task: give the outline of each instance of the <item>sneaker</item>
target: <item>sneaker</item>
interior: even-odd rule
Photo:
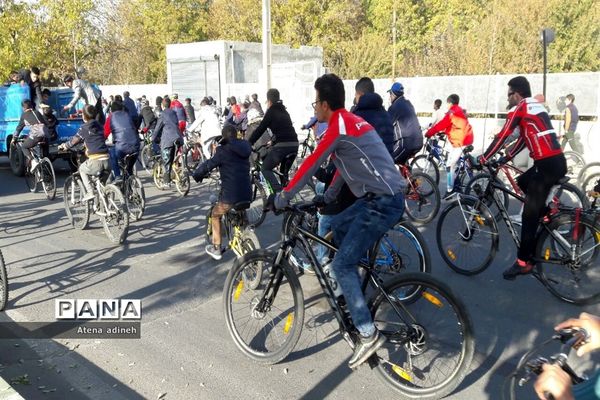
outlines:
[[[355,369],[370,358],[387,340],[386,336],[381,335],[377,329],[371,336],[367,337],[361,337],[360,342],[355,346],[354,353],[350,360],[348,364],[351,369]]]
[[[526,262],[522,260],[517,259],[515,263],[509,268],[503,272],[504,279],[509,280],[514,280],[519,275],[525,275],[530,274],[533,270],[534,264],[530,262]]]
[[[522,223],[522,215],[520,214],[516,214],[514,215],[510,215],[509,218],[514,224],[521,225]]]
[[[205,249],[206,253],[214,259],[219,261],[222,257],[222,253],[219,245],[219,247],[218,247],[212,244],[208,244]]]

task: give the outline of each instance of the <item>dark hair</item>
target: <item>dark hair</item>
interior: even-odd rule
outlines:
[[[162,104],[162,102],[163,98],[161,96],[157,96],[155,100],[155,105],[157,106],[161,106]]]
[[[22,101],[21,104],[23,108],[28,109],[32,108],[33,104],[31,100],[27,99],[26,99]]]
[[[251,95],[251,96],[254,102],[255,101],[256,101],[258,97],[259,96],[255,93]]]
[[[83,113],[84,119],[88,120],[92,120],[96,118],[97,114],[97,112],[95,106],[88,104],[89,105],[85,105],[83,109]]]
[[[575,98],[576,97],[572,94],[569,94],[565,97],[568,99],[572,102],[574,102]]]
[[[201,103],[199,104],[204,105],[208,105],[209,103],[209,99],[206,97],[204,97],[201,101]]]
[[[118,101],[113,101],[111,104],[111,111],[113,112],[117,111],[121,111],[124,109],[124,105],[122,102]]]
[[[18,75],[20,74],[18,72],[13,70],[13,72],[12,70],[9,74],[9,76]]]
[[[437,99],[434,101],[434,105],[439,108],[440,108],[442,104],[442,100],[441,99]]]
[[[237,131],[235,127],[233,125],[229,124],[225,124],[222,129],[221,136],[222,134],[222,143],[224,144],[228,142],[233,139],[237,138]]]
[[[345,91],[343,82],[336,74],[325,74],[315,80],[314,88],[318,92],[319,100],[322,102],[326,101],[331,109],[334,111],[344,107],[345,95]]]
[[[130,97],[130,95],[129,91],[124,91],[123,93],[123,97]]]
[[[184,102],[185,101],[186,102],[190,102],[191,104],[191,98],[185,98]]]
[[[452,94],[448,96],[447,101],[448,102],[454,105],[458,105],[460,101],[460,99],[458,95],[456,94]]]
[[[36,75],[40,75],[40,69],[37,67],[31,67],[31,72]]]
[[[271,102],[272,103],[276,103],[280,101],[280,94],[278,90],[274,88],[272,88],[267,91],[266,96],[267,100]]]
[[[230,99],[231,105],[233,105],[237,104],[237,101],[235,96],[231,96]]]
[[[162,102],[163,106],[164,104],[165,109],[166,109],[170,108],[171,104],[171,100],[168,98],[164,98]]]
[[[214,100],[212,96],[208,96],[207,100],[209,105],[212,105],[214,102]]]
[[[248,101],[244,101],[243,105],[242,103],[244,109],[249,109],[250,105],[250,102]]]
[[[114,101],[118,101],[123,102],[123,97],[120,95],[115,95],[114,97]]]
[[[51,96],[51,91],[48,89],[46,88],[42,90],[42,95],[46,95]]]
[[[375,92],[374,85],[373,81],[370,78],[366,77],[361,77],[357,82],[355,86],[355,90],[356,92],[365,93],[373,93]]]
[[[524,98],[531,97],[531,90],[530,85],[527,79],[523,76],[518,76],[513,78],[508,82],[508,86]]]
[[[64,83],[71,82],[74,80],[73,76],[69,74],[68,74],[64,76],[63,81]]]

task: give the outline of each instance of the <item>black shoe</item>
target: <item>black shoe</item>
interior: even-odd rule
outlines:
[[[517,259],[517,260],[510,268],[506,269],[503,273],[503,278],[507,280],[514,280],[519,275],[526,275],[532,273],[534,264]]]
[[[361,337],[360,342],[355,346],[354,353],[350,360],[348,364],[351,369],[355,369],[370,358],[387,340],[387,338],[379,333],[380,332],[376,330],[374,334],[367,338]]]

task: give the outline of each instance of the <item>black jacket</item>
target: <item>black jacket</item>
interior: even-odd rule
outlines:
[[[179,131],[177,115],[173,109],[164,109],[162,112],[152,136],[152,140],[155,141],[157,137],[160,137],[160,146],[162,150],[173,146],[175,142],[182,139]]]
[[[81,126],[76,134],[67,145],[69,148],[83,141],[85,145],[87,155],[102,154],[108,154],[108,148],[105,142],[103,129],[95,119],[86,123]]]
[[[373,126],[381,138],[391,155],[393,151],[394,134],[392,120],[389,113],[383,108],[383,99],[376,93],[366,93],[360,97],[359,101],[354,109],[353,113],[359,116]]]
[[[228,143],[217,147],[215,154],[213,157],[203,163],[194,171],[193,176],[196,181],[203,179],[212,170],[218,166],[221,180],[220,202],[232,205],[239,202],[251,202],[252,194],[250,176],[250,168],[249,157],[251,154],[251,148],[247,141],[235,139]]]
[[[151,130],[155,127],[157,122],[157,118],[154,111],[153,110],[150,106],[144,106],[141,110],[141,115],[144,123],[144,127],[145,127]]]
[[[335,201],[329,203],[318,212],[323,215],[336,215],[352,205],[358,198],[353,194],[348,185],[344,183]],[[325,183],[325,191],[328,188],[336,172],[336,168],[333,162],[329,161],[325,168],[319,168],[315,174],[315,177],[321,182]]]
[[[18,138],[20,134],[25,127],[42,123],[43,124],[48,125],[46,120],[38,110],[29,109],[22,113],[18,124],[13,135]]]
[[[398,121],[402,135],[402,140],[401,147],[408,150],[413,150],[420,149],[423,145],[423,134],[414,108],[410,101],[401,96],[399,97],[393,102],[388,111],[392,119],[392,123]]]
[[[278,143],[291,142],[298,142],[298,138],[293,126],[290,116],[286,109],[281,102],[277,102],[270,107],[265,114],[260,124],[253,133],[249,139],[250,144],[253,145],[263,134],[269,127],[273,135],[272,141],[274,146]]]
[[[188,125],[192,124],[195,120],[195,111],[192,105],[184,105],[184,109],[186,114],[186,121],[188,124]]]

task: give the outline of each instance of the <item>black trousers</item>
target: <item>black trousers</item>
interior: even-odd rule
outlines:
[[[264,158],[261,170],[265,178],[269,183],[275,192],[278,192],[282,190],[282,186],[273,170],[289,155],[292,154],[296,155],[298,151],[298,146],[284,146],[280,147],[274,147],[269,150],[268,154]],[[287,173],[287,171],[280,171],[283,173]]]
[[[518,184],[525,194],[525,204],[522,216],[521,241],[521,245],[518,251],[518,258],[525,261],[531,261],[534,256],[536,243],[535,238],[540,219],[546,211],[546,206],[545,201],[552,187],[566,174],[567,170],[566,160],[563,154],[540,160],[534,162],[534,166],[517,178]]]

